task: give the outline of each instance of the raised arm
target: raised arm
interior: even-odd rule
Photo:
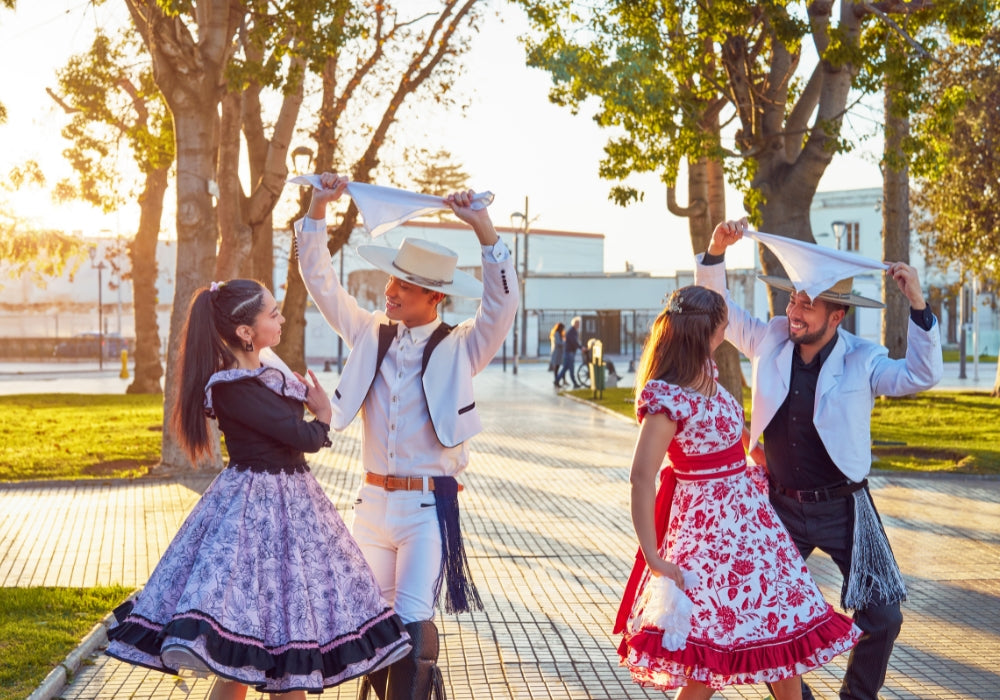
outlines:
[[[470,206],[472,199],[472,191],[453,193],[445,200],[459,218],[472,228],[482,248],[483,278],[484,292],[476,316],[467,330],[466,345],[473,369],[477,373],[486,367],[502,346],[514,320],[520,299],[515,266],[508,249],[500,239],[486,209],[474,209]]]
[[[327,323],[342,337],[349,347],[353,347],[358,333],[364,332],[371,320],[372,313],[360,308],[356,301],[341,285],[332,267],[325,221],[328,204],[342,196],[348,183],[347,178],[331,173],[322,173],[321,178],[323,189],[313,189],[310,206],[306,216],[294,223],[299,269],[308,292]]]

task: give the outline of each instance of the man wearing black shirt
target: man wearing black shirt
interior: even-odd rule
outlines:
[[[866,479],[871,467],[870,416],[876,395],[903,396],[930,388],[940,380],[943,370],[939,328],[923,297],[916,270],[905,263],[890,263],[887,273],[912,305],[905,359],[890,359],[885,347],[859,338],[839,328],[849,306],[882,307],[880,303],[852,294],[852,278],[844,279],[812,300],[782,278],[764,277],[764,282],[792,293],[785,314],[763,322],[737,306],[726,292],[724,251],[744,235],[746,220],[718,225],[696,271],[696,283],[726,294],[730,321],[725,337],[752,361],[752,392],[751,443],[763,434],[772,503],[805,558],[817,548],[831,556],[845,577],[840,604],[854,611],[855,621],[865,634],[850,656],[840,695],[841,699],[876,700],[902,620],[900,604],[906,589],[871,499]],[[825,248],[815,247],[815,265],[822,267]],[[804,698],[812,697],[804,685]]]

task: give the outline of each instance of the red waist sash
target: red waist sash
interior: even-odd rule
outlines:
[[[703,455],[686,455],[676,446],[676,442],[672,441],[667,451],[671,464],[666,466],[661,472],[659,488],[656,495],[654,514],[657,544],[663,543],[670,517],[670,510],[677,479],[701,481],[727,477],[744,471],[746,467],[745,454],[742,443],[738,441],[722,451]],[[613,630],[615,634],[624,632],[626,623],[633,606],[639,582],[646,566],[646,562],[640,546],[637,552],[632,571],[628,580],[618,612]],[[740,465],[723,471],[705,472],[705,468],[737,463]]]

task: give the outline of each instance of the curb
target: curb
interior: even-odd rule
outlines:
[[[633,420],[628,418],[620,413],[602,405],[596,404],[589,400],[584,398],[575,396],[560,390],[559,395],[562,397],[589,407],[600,412],[607,414],[627,423],[634,424]]]
[[[46,677],[39,686],[29,695],[27,700],[52,700],[58,697],[61,692],[68,684],[85,659],[107,643],[108,639],[107,632],[110,625],[114,619],[113,613],[109,613],[100,622],[95,625],[78,646],[67,655],[66,659],[58,664]]]

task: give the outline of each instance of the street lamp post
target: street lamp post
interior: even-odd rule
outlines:
[[[841,242],[842,238],[846,232],[848,226],[847,222],[837,220],[831,223],[831,228],[835,239],[836,249],[841,250]]]
[[[519,365],[519,342],[518,323],[516,314],[523,314],[523,308],[519,305],[518,309],[515,311],[515,321],[513,325],[512,362],[512,373],[517,376]],[[518,258],[518,238],[516,230],[514,234],[513,251],[513,255],[515,263],[515,269]],[[513,214],[510,219],[513,221]]]
[[[105,264],[103,260],[95,264],[98,252],[97,245],[91,245],[88,250],[91,261],[92,268],[97,270],[98,274],[98,349],[99,369],[103,371],[103,342],[104,338],[103,321],[103,307],[102,290],[103,284],[102,273],[105,268]]]
[[[526,280],[529,268],[529,249],[528,245],[530,226],[532,221],[529,217],[529,201],[526,195],[524,212],[515,212],[510,215],[511,226],[514,230],[514,220],[520,220],[521,224],[520,229],[524,237],[524,248],[522,272],[518,275],[521,301],[521,341],[520,354],[527,355],[528,318],[526,300]],[[515,270],[519,262],[515,247]],[[517,241],[517,230],[514,231],[516,247]],[[515,357],[518,353],[516,341],[515,343]]]

